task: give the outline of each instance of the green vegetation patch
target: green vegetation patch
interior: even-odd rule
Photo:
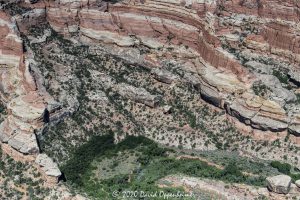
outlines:
[[[297,98],[296,103],[299,104],[300,104],[300,94],[296,94]]]
[[[13,3],[8,3],[4,1],[0,1],[0,4],[3,4],[4,5],[3,9],[6,13],[7,11],[9,15],[13,16],[18,14],[21,15],[31,10],[31,8],[29,8],[21,7],[21,6],[17,4],[19,3],[11,2]]]
[[[266,96],[268,92],[268,87],[262,83],[260,81],[258,84],[254,84],[252,88],[255,94],[262,97]]]
[[[181,174],[190,176],[220,180],[230,183],[243,183],[260,186],[264,185],[265,177],[260,177],[244,175],[234,162],[229,163],[222,169],[210,165],[204,161],[193,159],[177,159],[172,156],[175,152],[172,150],[163,148],[159,146],[153,141],[141,136],[127,136],[125,140],[115,145],[112,133],[104,136],[93,136],[90,141],[78,148],[74,153],[71,159],[67,161],[65,165],[60,168],[65,173],[67,180],[70,185],[96,199],[105,199],[110,198],[113,191],[117,191],[121,192],[126,190],[152,192],[162,190],[170,192],[175,189],[167,188],[158,188],[156,184],[160,179],[168,175],[177,174]],[[125,170],[113,170],[124,164],[131,162],[130,167]],[[111,165],[108,168],[107,161],[109,160]],[[124,159],[121,161],[119,160],[124,155]],[[99,168],[101,171],[101,176],[99,176]],[[112,171],[115,171],[115,175],[113,175]]]
[[[292,166],[290,164],[286,163],[282,163],[278,161],[272,161],[270,164],[271,166],[275,168],[281,173],[288,175],[292,178],[293,182],[294,182],[300,179],[300,173],[292,173]]]
[[[282,72],[283,71],[273,70],[273,75],[277,77],[281,83],[288,84],[289,83],[289,79],[286,73]]]

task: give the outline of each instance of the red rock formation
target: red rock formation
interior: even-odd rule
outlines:
[[[222,0],[190,1],[170,1],[166,0],[160,1],[151,0],[141,1],[124,1],[114,4],[93,0],[78,0],[74,1],[58,0],[54,1],[48,0],[42,0],[35,4],[23,4],[33,9],[32,13],[27,15],[34,19],[45,16],[54,30],[66,36],[70,36],[74,33],[78,34],[81,41],[87,43],[95,43],[99,42],[112,43],[127,47],[133,46],[138,42],[154,49],[164,46],[186,46],[196,51],[205,68],[204,73],[200,75],[202,79],[201,88],[202,95],[213,101],[219,107],[227,107],[228,112],[237,117],[242,117],[246,124],[262,129],[278,131],[286,130],[290,121],[281,105],[270,100],[258,100],[252,94],[246,98],[242,97],[249,89],[254,76],[244,67],[233,54],[222,48],[222,40],[235,34],[243,32],[246,28],[241,25],[251,16],[258,25],[258,31],[247,35],[242,48],[246,48],[256,53],[273,54],[276,58],[295,63],[300,61],[300,43],[298,34],[299,10],[300,3],[292,0],[281,1],[277,0],[234,0],[228,1]],[[35,124],[34,128],[39,127],[42,114],[48,99],[37,94],[38,89],[29,73],[29,64],[26,64],[22,50],[22,42],[15,31],[9,17],[5,13],[0,13],[0,41],[1,47],[0,64],[10,67],[15,67],[10,70],[5,70],[1,75],[1,83],[4,90],[1,94],[9,106],[11,117],[3,124],[8,138],[13,134],[14,128],[20,129],[20,122]],[[20,109],[28,104],[31,109],[24,115],[19,114]],[[159,61],[147,54],[145,58],[155,65],[159,65]],[[11,99],[4,92],[11,91],[20,95],[15,99]],[[241,45],[239,39],[232,37],[231,44],[237,48]],[[22,30],[27,29],[21,25],[27,19],[15,18]],[[26,126],[21,132],[29,133],[33,131]],[[227,101],[228,96],[238,99]],[[13,57],[8,63],[7,56]],[[35,97],[37,99],[30,99],[28,95]],[[12,76],[17,82],[11,80]],[[28,120],[25,116],[31,116]],[[247,115],[253,111],[251,116]],[[293,130],[298,130],[296,126]]]
[[[261,0],[259,6],[259,15],[263,17],[269,18],[273,18],[275,17],[283,20],[294,21],[299,21],[299,11],[300,5],[299,1],[295,0]]]
[[[49,8],[47,11],[47,16],[50,23],[55,30],[65,34],[76,31],[78,26],[82,35],[91,39],[112,43],[116,43],[121,46],[130,46],[134,44],[133,39],[127,36],[134,35],[142,39],[154,39],[162,44],[172,44],[176,45],[181,44],[188,46],[198,51],[201,56],[204,60],[217,68],[222,68],[241,75],[240,77],[247,78],[247,70],[242,67],[239,63],[215,48],[220,46],[220,40],[210,32],[212,31],[207,28],[204,16],[206,12],[216,10],[216,6],[213,2],[209,3],[200,3],[192,1],[190,5],[186,2],[179,3],[148,1],[143,3],[137,2],[109,4],[108,11],[106,5],[102,4],[98,7],[85,4],[86,0],[79,3],[50,3]]]
[[[184,45],[196,50],[205,63],[210,65],[221,72],[234,74],[245,87],[249,89],[248,84],[252,81],[254,76],[231,54],[222,49],[220,38],[246,30],[241,24],[247,22],[246,18],[250,16],[254,22],[249,28],[259,26],[257,32],[248,35],[244,41],[245,47],[255,52],[273,55],[280,59],[295,63],[300,61],[298,39],[297,33],[298,29],[296,25],[299,19],[299,3],[291,0],[280,1],[276,0],[234,0],[182,1],[178,2],[170,1],[124,1],[114,4],[93,0],[67,1],[62,0],[52,1],[43,1],[29,6],[41,8],[45,5],[47,19],[54,30],[68,36],[74,33],[78,33],[82,42],[91,43],[101,42],[112,43],[126,47],[135,45],[137,39],[142,43],[154,49],[166,45]],[[277,114],[272,112],[283,109],[278,105],[273,105],[277,109],[265,112],[262,108],[253,115],[251,120],[252,126],[257,128],[277,130],[277,128],[271,127],[277,122],[282,124],[278,125],[278,130],[286,129],[289,123],[286,117],[286,113]],[[216,101],[216,105],[223,106],[225,101],[222,96],[228,95],[219,93],[223,90],[222,86],[208,81],[213,81],[209,74],[201,91]],[[234,38],[228,42],[235,48],[239,48],[239,38]],[[226,89],[228,93],[236,93],[234,87],[230,86],[234,91]],[[268,119],[265,124],[260,124],[261,119]],[[222,19],[228,19],[224,26]],[[238,110],[244,114],[249,107],[245,110]],[[272,100],[264,103],[272,105]],[[156,59],[155,65],[159,65]],[[151,57],[145,55],[146,59]],[[224,81],[223,76],[220,81]],[[215,88],[210,87],[215,84]]]
[[[19,34],[17,25],[13,22],[7,14],[0,12],[0,80],[1,96],[0,100],[6,104],[8,112],[8,116],[0,125],[0,140],[4,143],[2,147],[6,152],[17,160],[22,160],[32,161],[39,152],[37,140],[33,130],[40,129],[43,125],[43,114],[48,102],[52,100],[49,95],[40,92],[30,71],[30,62],[26,60],[26,56],[23,50],[23,44]]]
[[[259,16],[263,18],[268,18],[272,19],[277,18],[282,20],[293,21],[299,21],[299,11],[300,5],[299,1],[295,0],[258,0],[260,1],[254,0],[233,0],[229,1],[223,0],[219,0],[219,5],[222,11],[230,13],[235,13]]]
[[[267,42],[270,46],[270,50],[274,49],[278,49],[286,51],[289,51],[285,54],[279,55],[280,56],[286,57],[288,59],[292,62],[299,61],[297,60],[296,59],[296,54],[300,54],[300,38],[297,34],[297,30],[295,30],[290,26],[286,24],[272,22],[267,24],[266,24],[261,34],[264,38],[266,43]]]
[[[231,16],[234,14],[240,14],[253,15],[257,17],[265,25],[262,25],[262,29],[259,35],[263,36],[264,40],[256,41],[262,45],[269,45],[264,51],[279,56],[292,62],[299,62],[300,47],[299,42],[297,23],[299,23],[300,9],[300,2],[293,0],[262,0],[258,1],[254,0],[243,0],[225,1],[221,0],[219,5],[219,9],[221,9],[223,15]],[[247,39],[251,40],[250,38]]]
[[[2,66],[1,75],[2,100],[7,103],[9,116],[1,125],[1,129],[3,132],[0,139],[4,142],[13,143],[13,147],[24,152],[22,153],[30,153],[38,152],[38,148],[35,140],[32,135],[33,133],[30,127],[32,123],[37,123],[42,114],[45,107],[42,100],[36,92],[37,89],[34,81],[29,72],[29,63],[25,64],[25,61],[23,51],[22,41],[18,35],[17,28],[15,24],[11,22],[8,16],[4,13],[0,13],[1,19],[1,23],[4,24],[4,29],[6,34],[1,34],[0,58]],[[25,141],[19,141],[22,137]],[[38,126],[36,125],[32,127]]]

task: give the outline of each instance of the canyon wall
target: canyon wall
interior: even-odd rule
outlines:
[[[254,73],[250,70],[244,64],[234,53],[230,52],[230,48],[234,48],[238,51],[246,54],[248,60],[258,59],[253,57],[262,54],[286,64],[284,68],[288,71],[290,78],[294,83],[299,84],[299,49],[298,22],[299,4],[295,1],[256,1],[252,0],[240,1],[205,0],[199,1],[124,1],[113,4],[102,1],[49,1],[45,2],[47,19],[51,25],[56,31],[68,36],[79,34],[79,40],[85,43],[92,44],[99,42],[112,43],[122,47],[129,47],[141,44],[153,49],[158,49],[165,46],[186,46],[194,50],[206,67],[211,66],[215,73],[197,66],[201,71],[199,83],[200,91],[204,98],[219,107],[226,109],[228,113],[246,124],[258,129],[276,131],[283,131],[289,129],[292,134],[299,135],[299,104],[289,109],[284,108],[287,102],[296,100],[295,94],[276,84],[274,98],[263,98],[253,93],[251,87],[255,81],[262,79],[270,79]],[[218,79],[217,73],[223,73],[224,76]],[[224,48],[224,44],[229,45],[229,48]],[[276,77],[271,82],[278,82]],[[229,85],[225,90],[224,85]]]
[[[139,45],[150,49],[150,53],[145,53],[143,63],[147,58],[148,68],[162,68],[160,53],[161,48],[169,48],[178,49],[179,55],[185,47],[194,55],[193,70],[188,70],[184,78],[195,86],[200,92],[203,99],[226,111],[230,115],[255,129],[268,130],[276,132],[287,131],[300,137],[300,109],[296,94],[299,94],[300,72],[299,64],[300,58],[299,11],[300,3],[294,0],[234,0],[230,1],[220,0],[160,0],[142,0],[122,1],[114,3],[97,0],[42,0],[35,2],[27,1],[21,2],[22,6],[28,7],[32,10],[19,16],[10,16],[4,12],[0,12],[0,35],[1,99],[8,107],[8,117],[0,126],[0,138],[2,142],[7,143],[16,150],[25,154],[38,154],[39,150],[34,131],[40,129],[44,126],[44,119],[43,115],[47,106],[55,104],[54,100],[36,81],[30,66],[34,59],[29,52],[24,53],[19,31],[26,32],[28,25],[47,20],[55,31],[67,37],[91,46],[98,44],[113,44],[120,48],[134,48]],[[253,88],[256,82],[262,82],[268,89],[268,96],[258,94]],[[280,78],[273,75],[278,71],[284,71],[288,79],[280,83]],[[192,72],[196,78],[192,80],[186,75]],[[186,62],[191,61],[188,57],[180,57]],[[272,72],[261,73],[270,68]]]
[[[42,122],[42,117],[45,107],[45,101],[38,93],[35,82],[30,73],[30,64],[28,60],[26,60],[23,50],[22,41],[18,34],[18,30],[17,27],[5,13],[1,12],[1,56],[1,93],[3,101],[6,103],[8,111],[8,117],[1,125],[1,138],[2,142],[7,142],[16,149],[23,153],[38,153],[38,148],[34,133],[33,134],[34,129],[38,128],[40,123]]]
[[[2,147],[4,151],[18,160],[24,160],[23,155],[27,161],[34,161],[35,157],[39,155],[39,148],[36,136],[36,131],[42,128],[44,124],[44,113],[48,106],[55,102],[51,96],[40,88],[37,86],[31,67],[32,62],[34,62],[31,54],[23,51],[23,42],[21,38],[17,23],[15,18],[10,16],[4,12],[0,11],[0,77],[1,101],[7,106],[7,117],[0,125],[0,138],[1,142],[6,143]],[[52,166],[49,177],[58,177],[60,173],[57,167],[54,163],[49,162]],[[10,151],[8,147],[12,148]]]

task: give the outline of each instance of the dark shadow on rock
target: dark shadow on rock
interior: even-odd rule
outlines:
[[[48,123],[50,122],[50,114],[47,108],[46,108],[44,112],[43,118],[43,122]]]

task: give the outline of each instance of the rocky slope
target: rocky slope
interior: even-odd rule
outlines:
[[[109,2],[97,0],[55,0],[23,1],[1,1],[0,22],[0,48],[1,100],[7,109],[7,114],[0,126],[0,138],[6,152],[18,158],[23,156],[35,163],[53,183],[60,174],[57,164],[45,154],[39,154],[44,151],[61,164],[67,159],[72,148],[87,140],[90,135],[110,129],[116,132],[115,137],[117,142],[129,134],[142,134],[162,144],[182,148],[202,150],[213,150],[217,148],[234,150],[251,157],[284,160],[299,166],[297,151],[300,143],[300,74],[299,61],[300,57],[299,44],[299,3],[291,0],[282,1],[270,0],[239,0],[225,1],[221,0],[155,1],[150,0]],[[278,145],[278,141],[285,136],[289,138]],[[267,147],[265,141],[272,143]],[[74,113],[71,118],[64,119]],[[236,125],[237,130],[232,125]]]
[[[165,1],[124,1],[113,4],[99,1],[50,1],[43,4],[46,8],[46,17],[53,29],[58,32],[70,37],[75,37],[80,41],[90,45],[99,42],[112,43],[122,47],[132,47],[138,45],[143,45],[151,49],[151,52],[133,58],[132,62],[142,63],[151,67],[162,67],[159,49],[165,47],[171,47],[176,49],[179,57],[175,62],[181,62],[183,68],[189,65],[185,72],[195,74],[196,78],[192,84],[197,87],[203,98],[209,102],[221,108],[226,109],[228,113],[248,125],[261,130],[282,131],[289,130],[292,134],[299,135],[299,107],[297,95],[299,84],[299,68],[297,64],[299,55],[298,38],[297,3],[292,2],[266,1],[222,1],[177,1],[173,2]],[[183,56],[184,47],[188,47],[191,55]],[[34,7],[41,7],[42,1],[38,4],[33,4]]]

